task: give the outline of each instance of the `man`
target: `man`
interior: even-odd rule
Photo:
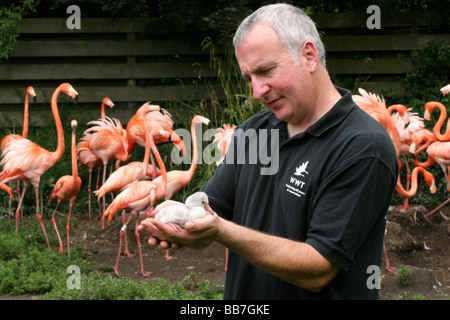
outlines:
[[[250,131],[267,136],[267,146],[275,145],[279,161],[277,173],[260,174],[265,165],[262,161],[241,163],[238,152],[228,152],[224,161],[202,189],[209,196],[209,204],[216,214],[186,223],[185,229],[178,232],[154,219],[143,220],[139,229],[150,235],[149,244],[175,248],[187,245],[200,248],[216,240],[230,249],[224,299],[378,299],[378,290],[367,285],[370,275],[369,266],[380,266],[386,215],[398,175],[398,165],[394,147],[384,128],[354,104],[349,91],[334,87],[325,68],[325,51],[314,23],[301,9],[285,4],[275,4],[260,8],[241,23],[234,38],[235,54],[243,76],[251,83],[254,97],[268,107],[238,126],[242,134]],[[229,149],[244,151],[246,160],[252,157],[250,144],[259,139],[239,138],[239,133]],[[245,146],[233,146],[239,142]]]

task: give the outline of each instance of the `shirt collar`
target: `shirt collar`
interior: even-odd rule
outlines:
[[[352,99],[352,95],[350,91],[339,87],[335,87],[337,91],[341,94],[342,98],[321,118],[307,129],[305,132],[317,137],[343,120],[355,105]],[[272,113],[268,120],[273,126],[278,128],[282,127],[286,128],[286,122],[280,120],[276,118],[275,114]]]

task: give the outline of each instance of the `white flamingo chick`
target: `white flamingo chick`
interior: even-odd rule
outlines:
[[[177,231],[184,227],[185,223],[190,220],[197,219],[201,218],[205,216],[207,212],[212,214],[212,210],[209,206],[208,197],[205,192],[196,192],[187,198],[185,204],[179,204],[168,206],[162,209],[155,215],[155,219],[161,220],[163,222],[169,225],[176,231]]]

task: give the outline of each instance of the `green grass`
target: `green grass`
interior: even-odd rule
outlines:
[[[203,281],[199,283],[195,283],[195,275],[191,275],[184,281],[172,284],[164,279],[154,283],[149,283],[121,278],[112,277],[101,272],[92,271],[90,260],[80,246],[71,247],[70,258],[65,251],[62,255],[56,249],[50,250],[48,249],[40,227],[35,217],[25,217],[26,228],[21,225],[19,234],[15,236],[14,223],[8,223],[7,218],[2,214],[0,221],[0,294],[20,295],[31,294],[42,294],[41,299],[50,300],[161,300],[223,299],[223,286]],[[79,270],[79,289],[68,286],[68,282],[74,274],[68,270],[68,266],[77,266]],[[57,239],[53,236],[54,232],[51,224],[46,222],[47,233],[52,244],[57,243]],[[63,230],[66,221],[62,221],[58,227]]]

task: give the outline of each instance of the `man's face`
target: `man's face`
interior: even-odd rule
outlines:
[[[299,122],[309,111],[309,103],[312,93],[308,85],[310,82],[310,73],[305,66],[306,64],[301,53],[303,49],[302,47],[299,53],[300,62],[294,62],[286,49],[281,43],[275,31],[270,27],[264,24],[258,24],[250,31],[240,45],[237,47],[235,52],[243,77],[251,82],[254,98],[261,102],[271,111],[275,114],[278,119],[293,123]]]

